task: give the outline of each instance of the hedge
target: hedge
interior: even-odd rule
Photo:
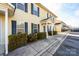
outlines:
[[[48,34],[50,36],[52,36],[53,32],[51,31],[49,31]]]
[[[44,32],[40,32],[38,33],[34,33],[27,35],[27,33],[19,33],[14,35],[10,35],[8,36],[9,40],[9,44],[8,45],[9,51],[11,51],[15,50],[15,49],[25,45],[29,42],[37,41],[37,40],[41,39],[45,39],[46,37],[46,33]]]
[[[24,34],[20,33],[19,34],[11,35],[7,36],[9,37],[9,44],[8,45],[9,51],[11,51],[17,48],[27,44],[27,33],[22,33]]]
[[[37,33],[34,33],[30,34],[27,36],[28,40],[28,42],[32,42],[37,40]]]
[[[44,32],[40,32],[38,33],[34,33],[30,34],[27,36],[28,40],[28,42],[31,42],[36,41],[40,39],[45,39],[46,37],[46,33]]]
[[[53,35],[56,35],[57,33],[57,31],[53,31]]]
[[[40,32],[38,33],[37,34],[37,39],[46,39],[46,32]]]

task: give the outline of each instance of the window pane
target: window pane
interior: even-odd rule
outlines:
[[[39,8],[33,4],[31,4],[32,8],[31,6],[32,12],[32,14],[39,16]]]
[[[19,3],[17,3],[17,8],[18,8],[25,11],[25,4]]]
[[[32,22],[32,26],[31,30],[32,28],[32,33],[37,33],[38,31],[38,24],[33,24]]]
[[[33,4],[33,9],[34,11],[38,11],[37,7],[34,5]]]
[[[25,24],[24,23],[18,24],[17,22],[17,28],[16,26],[17,30],[16,32],[19,33],[17,32],[25,33]]]

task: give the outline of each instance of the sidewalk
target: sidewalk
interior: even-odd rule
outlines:
[[[9,53],[8,56],[40,56],[40,55],[46,55],[46,53],[47,53],[47,55],[50,55],[49,53],[47,53],[48,51],[47,50],[51,49],[51,47],[54,47],[52,48],[53,51],[53,48],[56,49],[55,47],[56,47],[55,45],[59,45],[59,42],[64,40],[62,40],[66,36],[67,33],[64,33],[64,35],[63,34],[59,34],[54,36],[49,36],[48,39],[40,40],[42,40],[28,44],[26,46],[23,46],[23,47],[19,48]],[[51,55],[52,55],[52,54]]]
[[[57,37],[58,41],[53,45],[44,52],[41,54],[39,55],[42,56],[53,56],[54,54],[60,46],[64,40],[65,40],[68,35],[68,32],[67,35],[64,35],[65,34],[67,33],[59,33],[63,35],[62,37],[60,38],[61,37]]]

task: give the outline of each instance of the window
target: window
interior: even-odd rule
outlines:
[[[38,24],[33,24],[32,22],[32,26],[31,30],[32,28],[32,33],[37,33],[38,31]]]
[[[17,3],[17,8],[18,8],[25,11],[25,4],[21,3]]]
[[[16,21],[12,21],[12,34],[16,34]]]
[[[20,9],[26,12],[28,11],[28,3],[13,3],[11,4],[15,6],[15,7]]]
[[[33,4],[31,2],[31,13],[38,16],[39,18],[39,7],[37,7]]]

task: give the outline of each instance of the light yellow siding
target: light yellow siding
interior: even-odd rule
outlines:
[[[39,17],[35,15],[31,14],[31,3],[28,3],[28,12],[25,12],[23,10],[20,10],[20,9],[16,8],[16,10],[13,16],[10,17],[10,16],[8,17],[9,19],[8,19],[8,33],[9,35],[12,34],[12,25],[11,22],[12,20],[15,20],[17,22],[17,25],[24,24],[26,22],[28,23],[28,34],[30,34],[31,33],[31,23],[38,24],[40,25],[40,32],[43,32],[43,27],[42,24],[39,22],[44,19],[47,18],[47,13],[49,13],[50,14],[50,12],[47,10],[43,8],[42,8],[42,6],[38,5],[38,4],[34,3],[36,7],[36,6],[39,7],[40,10],[40,13],[39,14],[41,15]],[[0,10],[2,8],[2,9],[10,9],[11,10],[12,8],[10,7],[10,5],[6,4],[6,3],[0,4]],[[60,31],[60,29],[57,28],[57,30],[59,30]],[[52,13],[51,13],[52,14]],[[4,18],[4,17],[3,18]]]
[[[41,27],[40,20],[41,20],[45,19],[47,16],[47,11],[43,10],[43,9],[36,5],[36,6],[40,8],[40,16],[39,17],[35,15],[31,14],[31,5],[32,4],[28,3],[28,12],[25,12],[17,8],[13,17],[9,17],[9,25],[8,23],[9,27],[9,34],[13,33],[12,32],[11,29],[12,31],[11,24],[11,20],[16,20],[18,25],[24,23],[24,22],[28,22],[28,28],[29,26],[28,30],[28,34],[31,33],[31,23],[38,24],[40,24],[40,32],[44,31],[43,30],[42,25]]]
[[[57,32],[61,32],[61,24],[57,25],[55,25],[55,28]]]

